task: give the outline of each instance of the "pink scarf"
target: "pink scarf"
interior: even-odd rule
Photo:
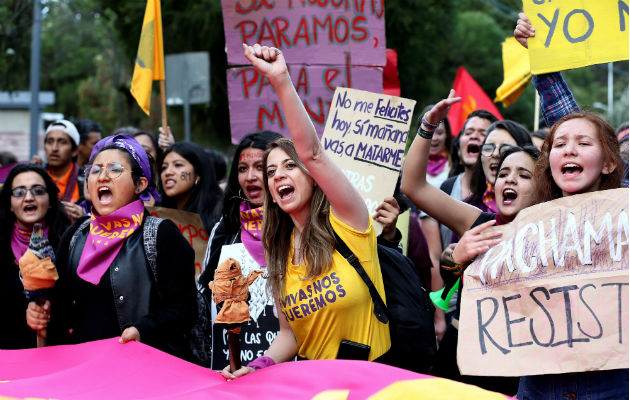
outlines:
[[[497,213],[497,207],[494,190],[494,185],[488,182],[487,181],[487,186],[485,191],[483,195],[483,202],[486,206],[488,209],[488,211],[492,212]]]
[[[438,175],[443,170],[446,165],[448,160],[447,153],[444,148],[440,153],[433,155],[429,155],[428,163],[427,168],[427,173],[432,176]]]
[[[263,206],[252,209],[248,202],[243,201],[240,205],[241,235],[241,240],[247,250],[260,266],[266,266],[264,250],[261,240],[262,234],[262,228]]]
[[[32,228],[28,230],[20,226],[16,221],[14,224],[14,228],[12,233],[11,242],[11,246],[13,254],[14,255],[16,264],[17,264],[19,260],[24,254],[28,248],[32,232]],[[42,222],[44,232],[48,237],[48,228],[45,224],[45,222]]]
[[[90,229],[77,269],[78,276],[88,282],[97,285],[118,254],[126,239],[137,229],[141,227],[144,213],[144,206],[141,200],[136,200],[106,216],[99,216],[93,209],[90,222]]]

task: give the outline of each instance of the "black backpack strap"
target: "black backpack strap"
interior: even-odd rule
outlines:
[[[336,231],[334,232],[336,240],[336,249],[348,262],[357,272],[368,288],[371,297],[374,304],[374,314],[379,321],[383,323],[388,323],[390,318],[388,310],[386,305],[382,298],[356,256],[343,240],[339,236]]]
[[[440,189],[444,192],[450,195],[451,195],[454,185],[454,184],[457,179],[457,175],[447,179],[440,185]]]

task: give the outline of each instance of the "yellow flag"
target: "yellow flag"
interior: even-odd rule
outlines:
[[[529,61],[528,51],[522,46],[512,37],[508,37],[502,45],[504,76],[504,82],[497,88],[495,102],[502,101],[504,107],[508,107],[516,101],[528,85],[532,77]]]
[[[143,21],[140,39],[134,69],[130,92],[134,97],[138,104],[147,115],[150,115],[150,108],[152,80],[165,80],[164,67],[163,42],[160,0],[147,0],[147,4]]]

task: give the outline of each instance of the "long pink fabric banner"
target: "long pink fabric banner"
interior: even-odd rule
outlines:
[[[431,377],[372,362],[340,360],[329,360],[290,362],[269,367],[233,381],[226,381],[219,373],[187,362],[140,343],[119,344],[115,338],[81,344],[21,350],[0,350],[0,399],[21,398],[89,399],[93,400],[106,399],[241,399],[245,398],[268,399],[310,399],[316,396],[320,399],[383,399],[402,395],[406,398],[429,399],[441,394],[456,398],[505,399],[505,396],[448,380]]]

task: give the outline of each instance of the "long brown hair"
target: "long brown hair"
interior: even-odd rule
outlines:
[[[289,214],[285,213],[272,199],[267,178],[267,160],[271,151],[278,148],[286,152],[289,157],[295,161],[304,174],[311,175],[299,158],[291,139],[281,138],[271,143],[263,156],[265,197],[264,204],[262,241],[265,251],[268,274],[268,284],[274,295],[278,297],[282,295],[284,277],[286,273],[289,254],[291,249],[291,235],[293,231],[294,224]],[[331,266],[335,243],[334,232],[329,220],[330,203],[319,186],[315,186],[311,197],[309,221],[304,228],[300,242],[302,247],[303,263],[306,267],[306,275],[301,279],[310,280],[325,273]]]
[[[597,137],[601,145],[604,156],[604,163],[612,163],[616,166],[611,173],[602,175],[598,190],[604,190],[617,188],[621,186],[621,181],[624,170],[623,164],[619,154],[619,144],[613,128],[605,121],[597,115],[587,111],[582,111],[564,116],[553,125],[541,148],[541,154],[535,167],[534,174],[534,181],[536,189],[536,203],[548,201],[562,197],[562,191],[555,182],[552,175],[549,160],[549,155],[555,135],[559,127],[565,122],[574,119],[583,119],[592,123],[596,127]]]

